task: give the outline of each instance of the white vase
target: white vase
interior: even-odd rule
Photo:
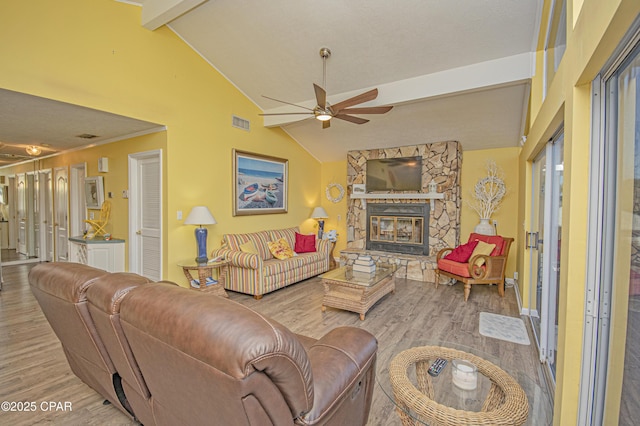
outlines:
[[[490,224],[490,219],[488,218],[481,218],[479,224],[475,226],[474,232],[479,234],[488,235],[495,235],[496,233],[494,226]]]

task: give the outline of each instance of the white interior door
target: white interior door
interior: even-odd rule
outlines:
[[[69,236],[68,219],[68,171],[66,167],[54,169],[54,194],[55,218],[54,227],[55,245],[54,252],[56,261],[68,261],[68,240]]]
[[[51,170],[41,170],[39,173],[39,197],[40,211],[39,219],[41,232],[40,233],[40,256],[42,261],[52,261],[54,258],[54,235],[53,198],[52,189],[53,187]]]
[[[17,249],[17,213],[16,215],[17,207],[17,199],[16,176],[9,176],[9,202],[8,206],[9,212],[9,249]]]
[[[37,176],[33,173],[28,173],[26,176],[27,185],[26,190],[26,197],[27,219],[26,227],[27,239],[27,253],[29,257],[38,257],[38,242],[39,224],[37,220],[36,220],[38,208],[37,197]]]
[[[86,209],[84,189],[84,185],[86,174],[86,163],[79,163],[71,166],[71,173],[69,185],[70,205],[70,234],[73,236],[82,236],[84,232],[86,223],[85,222],[87,210]]]
[[[146,152],[129,155],[129,177],[130,199],[129,208],[130,226],[129,239],[130,243],[129,250],[129,270],[156,281],[162,279],[162,158],[160,150]]]
[[[17,252],[20,254],[27,255],[27,217],[26,194],[26,174],[18,174],[16,177],[16,202],[17,234]]]

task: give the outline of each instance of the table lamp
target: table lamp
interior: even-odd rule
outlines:
[[[199,225],[195,230],[195,234],[198,250],[198,254],[195,262],[200,265],[206,264],[208,260],[206,247],[208,230],[202,226],[205,225],[211,225],[217,223],[214,217],[206,206],[197,206],[192,208],[192,209],[184,222],[185,225]]]
[[[311,218],[317,220],[319,228],[318,231],[318,239],[322,239],[324,227],[324,219],[328,218],[328,214],[326,212],[323,207],[319,206],[315,207],[312,213]]]

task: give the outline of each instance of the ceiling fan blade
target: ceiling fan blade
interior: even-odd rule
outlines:
[[[326,91],[321,87],[314,83],[313,86],[314,86],[315,94],[318,106],[325,111],[326,107]]]
[[[323,121],[322,124],[322,128],[325,129],[330,127],[330,120],[326,120],[328,121]]]
[[[312,112],[291,112],[287,113],[262,113],[257,115],[264,116],[268,116],[287,115],[311,115],[314,113]]]
[[[331,106],[336,113],[348,107],[362,103],[376,99],[378,95],[378,89],[376,88],[369,91],[343,101]]]
[[[357,114],[382,114],[386,113],[391,110],[394,106],[380,106],[378,107],[370,107],[352,108],[344,109],[340,110],[340,113]]]
[[[311,111],[313,111],[313,109],[299,105],[284,101],[280,100],[270,97],[263,95],[261,95],[265,98],[278,102],[294,106],[305,109]]]
[[[344,114],[337,114],[333,117],[336,118],[341,119],[347,121],[358,124],[363,124],[369,122],[369,120],[358,117],[348,115]]]

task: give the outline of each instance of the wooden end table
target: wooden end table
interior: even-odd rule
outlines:
[[[335,241],[330,241],[331,247],[329,261],[329,269],[332,270],[336,268],[337,267],[337,263],[334,257],[334,251],[336,243]]]
[[[183,272],[189,283],[190,288],[200,291],[207,292],[223,297],[228,297],[224,287],[226,276],[226,269],[229,262],[225,260],[215,261],[204,265],[190,264],[184,264],[178,265],[183,268]],[[218,269],[218,283],[206,284],[208,278],[212,279],[213,271],[214,269]],[[192,275],[192,271],[197,271],[197,278]]]
[[[345,266],[330,271],[320,276],[324,287],[324,295],[321,310],[326,312],[326,307],[331,307],[358,313],[360,314],[360,320],[364,320],[367,312],[374,304],[387,294],[395,291],[394,267],[388,267],[378,266],[374,275],[354,273],[351,267]]]

